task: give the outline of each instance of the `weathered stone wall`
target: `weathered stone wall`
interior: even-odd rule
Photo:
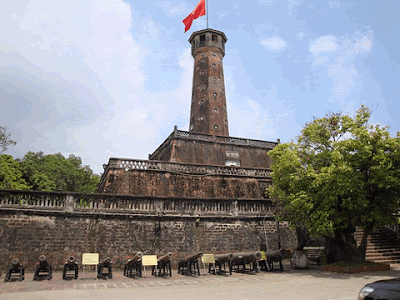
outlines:
[[[174,252],[174,267],[178,259],[194,252],[213,253],[214,247],[218,253],[233,251],[258,250],[265,241],[265,236],[263,220],[259,218],[252,220],[209,220],[205,218],[195,218],[159,220],[155,218],[131,218],[127,216],[120,216],[90,215],[84,216],[76,214],[25,212],[21,211],[8,212],[0,211],[0,268],[4,271],[12,258],[17,257],[28,269],[32,269],[37,264],[39,256],[44,254],[53,265],[60,269],[69,256],[74,255],[80,262],[82,253],[91,252],[96,252],[100,254],[100,258],[111,257],[118,270],[124,265],[134,251],[141,251],[145,254],[155,254],[162,255],[168,252]],[[280,226],[281,243],[283,248],[294,249],[296,241],[293,233],[285,224]],[[265,227],[270,250],[277,249],[278,237],[276,230],[276,223],[272,221],[266,221]]]
[[[226,160],[230,160],[229,153],[233,153],[239,162],[241,167],[256,168],[270,168],[271,163],[271,159],[268,155],[269,149],[259,148],[243,145],[233,145],[203,141],[196,141],[194,142],[188,139],[172,139],[168,147],[165,147],[160,153],[160,155],[154,156],[156,160],[184,163],[190,163],[210,165],[225,165]]]
[[[224,166],[227,162],[232,161],[240,162],[238,166],[244,168],[265,168],[269,169],[272,161],[267,153],[276,146],[279,142],[272,142],[231,137],[215,136],[209,134],[205,134],[182,131],[175,129],[170,135],[149,157],[150,160],[164,161],[182,163],[189,163],[207,165],[220,165]]]
[[[109,168],[105,182],[97,192],[149,196],[184,197],[215,198],[238,199],[265,199],[265,189],[270,184],[270,180],[266,178],[254,178],[248,177],[220,175],[214,176],[193,175],[181,174],[177,172],[156,171],[140,169],[125,170],[123,169],[113,169]]]
[[[242,251],[259,249],[265,242],[265,233],[271,250],[278,248],[278,234],[271,201],[267,200],[256,200],[146,197],[105,194],[76,194],[41,192],[0,190],[0,267],[4,270],[13,257],[18,257],[30,270],[34,267],[40,255],[44,254],[52,264],[61,267],[70,254],[80,259],[83,252],[99,252],[101,259],[110,256],[119,269],[129,259],[133,251],[141,251],[145,254],[154,254],[161,255],[167,252],[174,252],[174,266],[178,259],[197,251],[212,253],[214,248],[219,252]],[[282,247],[292,249],[296,246],[296,237],[285,222],[279,230]]]

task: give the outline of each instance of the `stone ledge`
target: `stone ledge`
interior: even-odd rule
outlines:
[[[390,270],[390,265],[388,264],[372,264],[374,265],[356,266],[345,266],[325,265],[321,266],[321,270],[324,271],[339,273],[349,273],[347,274],[366,272],[374,272],[379,271]]]
[[[91,218],[98,218],[100,217],[110,219],[118,219],[125,218],[135,220],[154,220],[158,221],[185,220],[195,220],[200,219],[204,221],[210,220],[211,221],[223,220],[234,221],[275,221],[275,216],[271,214],[263,216],[257,215],[240,215],[235,216],[231,215],[199,215],[195,214],[191,215],[187,214],[165,214],[161,217],[156,214],[145,213],[139,214],[124,212],[105,212],[92,210],[92,211],[87,210],[77,211],[54,210],[19,208],[6,208],[0,207],[0,215],[9,214],[43,215],[44,216],[58,216],[82,218],[82,217]]]

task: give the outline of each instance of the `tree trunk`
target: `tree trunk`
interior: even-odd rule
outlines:
[[[306,227],[302,225],[297,225],[296,228],[296,233],[298,241],[298,245],[296,249],[297,250],[303,250],[303,248],[309,244],[309,241],[310,239],[308,231]]]
[[[326,237],[326,242],[325,244],[327,256],[327,263],[331,263],[343,261],[361,261],[364,259],[361,253],[357,248],[356,243],[354,237],[354,228],[350,227],[343,229],[339,229],[335,231],[333,236]]]
[[[362,239],[360,244],[358,248],[359,251],[361,256],[362,260],[365,261],[366,252],[367,248],[367,239],[371,232],[372,232],[373,226],[372,224],[367,224],[365,230],[364,228]]]

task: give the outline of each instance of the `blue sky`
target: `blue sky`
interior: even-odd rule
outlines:
[[[188,130],[191,98],[193,64],[188,39],[192,32],[206,28],[206,16],[194,21],[191,29],[185,35],[182,21],[197,5],[198,0],[154,1],[89,0],[59,1],[16,1],[0,1],[0,126],[6,126],[17,144],[6,152],[20,159],[27,151],[43,151],[47,154],[57,153],[77,155],[97,173],[102,172],[102,166],[111,157],[146,159],[172,131],[174,125],[183,130]],[[399,83],[400,45],[398,32],[400,1],[359,1],[288,0],[226,1],[208,0],[209,27],[224,32],[228,39],[224,61],[224,69],[230,136],[287,142],[295,138],[306,123],[329,112],[341,111],[352,115],[362,103],[374,110],[372,122],[390,126],[392,136],[400,130],[399,109]]]

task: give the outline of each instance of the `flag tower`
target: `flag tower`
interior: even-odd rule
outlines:
[[[227,38],[223,32],[212,29],[204,29],[193,33],[189,39],[191,46],[191,52],[194,59],[194,67],[192,93],[190,124],[189,131],[222,136],[229,136],[226,100],[224,78],[223,65],[222,61],[225,54],[225,45]]]

